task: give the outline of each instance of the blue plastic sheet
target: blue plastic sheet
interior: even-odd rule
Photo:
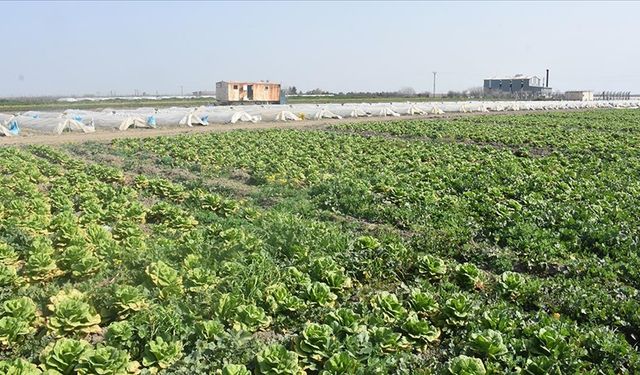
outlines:
[[[11,134],[15,135],[19,134],[20,130],[18,123],[16,120],[11,120],[8,125],[8,129]]]
[[[147,117],[147,125],[151,126],[152,127],[156,127],[156,125],[157,125],[155,116],[151,115]]]

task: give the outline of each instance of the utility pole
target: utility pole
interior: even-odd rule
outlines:
[[[435,71],[433,71],[433,96],[435,99],[436,95],[436,78],[437,72]]]
[[[183,91],[183,87],[181,84],[180,89],[181,87],[181,96],[184,96]]]

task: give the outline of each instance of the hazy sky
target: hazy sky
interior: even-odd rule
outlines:
[[[437,92],[481,86],[483,77],[521,73],[543,75],[545,67],[551,70],[550,86],[559,90],[578,89],[640,91],[640,3],[556,2],[393,2],[235,2],[138,2],[83,2],[0,2],[0,96],[108,94],[112,90],[120,95],[133,93],[135,89],[149,93],[179,93],[182,84],[185,93],[197,90],[213,90],[215,80],[270,80],[308,90],[318,88],[334,91],[395,90],[409,85],[419,91],[432,91],[432,71],[439,71]]]

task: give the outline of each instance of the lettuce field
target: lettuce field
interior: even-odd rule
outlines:
[[[640,372],[640,250],[640,110],[595,110],[578,112],[480,116],[340,124],[312,130],[249,130],[54,146],[0,147],[0,374],[480,374],[619,374]]]

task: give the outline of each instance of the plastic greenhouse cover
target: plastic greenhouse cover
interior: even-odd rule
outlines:
[[[142,116],[124,113],[90,112],[92,111],[66,111],[69,115],[74,116],[80,115],[90,117],[92,118],[95,128],[104,129],[112,129],[125,130],[132,127],[135,128],[147,128],[151,127],[147,123],[145,118]]]
[[[443,114],[444,112],[440,107],[442,103],[421,103],[416,105],[418,108],[424,111],[428,114]]]
[[[565,109],[612,108],[640,108],[640,100],[557,101],[485,101],[368,103],[319,104],[253,105],[231,106],[205,106],[197,108],[177,107],[158,109],[149,107],[133,109],[107,109],[100,111],[93,111],[73,109],[62,112],[49,112],[29,111],[15,117],[7,114],[0,114],[0,133],[17,133],[22,128],[45,133],[59,134],[64,131],[73,131],[92,132],[94,127],[125,130],[130,127],[148,127],[185,125],[190,126],[211,123],[235,123],[239,121],[279,121],[296,120],[300,118],[315,119],[372,116],[404,116],[458,112],[475,112],[526,111]],[[13,124],[8,125],[10,118]]]
[[[360,106],[354,105],[343,105],[345,106],[337,105],[331,105],[326,108],[331,112],[344,118],[349,118],[366,117],[371,115]]]
[[[18,122],[21,128],[43,133],[52,134],[61,134],[66,131],[74,131],[86,133],[90,133],[95,131],[95,127],[91,125],[86,125],[79,121],[68,118],[35,118],[24,116],[17,116]]]
[[[306,119],[312,119],[316,120],[323,119],[338,119],[342,118],[341,116],[336,114],[332,112],[324,106],[309,104],[301,104],[299,105],[293,105],[291,111],[299,117]]]
[[[396,103],[391,106],[391,107],[394,111],[395,112],[401,115],[423,115],[427,112],[421,109],[414,103]]]
[[[22,113],[21,116],[30,117],[35,119],[44,118],[57,118],[62,117],[62,113],[58,112],[48,112],[32,111],[29,111]]]
[[[271,122],[299,121],[302,119],[292,112],[288,110],[278,109],[268,109],[256,109],[248,110],[247,113],[260,119],[260,121]]]
[[[391,104],[388,105],[384,104],[375,104],[377,105],[372,105],[369,109],[372,116],[396,116],[394,117],[400,116],[400,114],[396,112],[393,108]]]
[[[171,107],[169,108],[159,109],[155,115],[157,125],[161,127],[168,126],[184,125],[188,126],[201,125],[208,125],[208,115],[199,113],[200,108]]]
[[[15,115],[0,113],[0,124],[5,125],[12,119],[15,118]]]
[[[12,115],[0,114],[0,136],[14,136],[19,134],[20,129],[17,118]]]
[[[196,112],[199,117],[207,119],[208,123],[220,123],[224,124],[228,123],[245,122],[258,122],[259,118],[248,113],[242,110],[239,110],[234,107],[201,107]]]

